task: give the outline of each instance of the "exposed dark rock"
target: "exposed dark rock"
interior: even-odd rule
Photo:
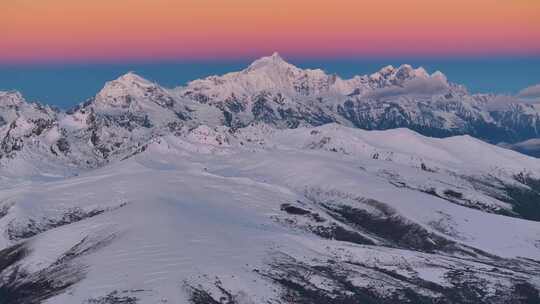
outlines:
[[[234,113],[238,113],[242,112],[246,110],[246,106],[240,101],[238,100],[234,94],[231,97],[225,101],[225,105],[227,109]]]
[[[60,265],[68,263],[72,261],[77,258],[96,251],[108,245],[115,239],[116,235],[113,233],[110,234],[91,237],[86,237],[72,247],[61,256],[57,260],[53,265]]]
[[[281,286],[283,290],[281,298],[284,303],[313,304],[379,304],[402,303],[434,303],[427,297],[410,289],[405,288],[390,294],[383,295],[379,293],[373,288],[356,286],[350,281],[349,277],[353,272],[339,264],[332,262],[315,265],[309,265],[289,257],[274,262],[270,271],[261,273],[266,278]],[[328,286],[332,286],[330,290],[326,287],[316,285],[312,283],[311,278],[316,276],[324,279],[322,281],[329,282]],[[381,273],[381,281],[384,281],[385,274]]]
[[[529,220],[540,221],[540,180],[535,179],[528,175],[522,173],[514,176],[514,179],[521,184],[509,184],[493,176],[487,177],[483,180],[478,178],[468,177],[467,178],[478,190],[483,192],[492,197],[512,205],[512,210],[513,214],[507,214],[505,215],[518,216]]]
[[[449,189],[448,189],[443,192],[443,194],[447,196],[458,199],[462,199],[463,198],[463,194],[459,192]]]
[[[29,251],[24,242],[0,251],[0,304],[39,304],[48,299],[61,293],[74,284],[82,279],[83,275],[83,268],[76,265],[56,263],[36,273],[27,273],[16,264],[22,261]]]
[[[540,121],[534,114],[528,114],[522,111],[520,107],[516,107],[502,111],[497,111],[488,113],[494,118],[495,123],[486,121],[472,113],[462,106],[461,102],[447,99],[454,98],[447,94],[445,102],[417,103],[419,113],[413,117],[407,113],[411,110],[398,102],[387,100],[350,98],[337,107],[337,113],[359,128],[370,130],[382,130],[403,127],[411,129],[427,136],[438,137],[444,137],[467,134],[493,143],[506,142],[513,143],[522,140],[539,137]],[[443,111],[454,115],[466,123],[462,128],[450,129],[445,126],[444,121],[440,121],[433,115],[434,111]],[[375,117],[373,113],[379,113]]]
[[[303,209],[299,207],[294,206],[289,204],[282,204],[280,208],[284,211],[290,214],[297,215],[304,215],[312,213],[308,210]]]
[[[312,225],[308,226],[308,229],[315,234],[323,238],[340,241],[363,245],[375,245],[377,244],[370,239],[355,231],[349,230],[337,224],[333,223],[327,226],[317,225]]]
[[[53,120],[48,120],[40,118],[40,119],[33,120],[32,122],[34,126],[33,131],[32,129],[32,134],[35,135],[39,136],[40,135],[46,130],[50,129],[55,123],[55,121]]]
[[[274,111],[267,103],[267,99],[268,97],[266,93],[262,93],[254,97],[252,109],[252,113],[256,121],[272,124],[278,120]]]
[[[213,298],[209,292],[205,290],[201,287],[195,287],[189,286],[187,288],[190,294],[189,297],[189,301],[194,304],[223,304]]]
[[[5,203],[5,202],[0,205],[0,219],[7,215],[9,211],[13,204],[11,203]]]
[[[70,145],[67,139],[63,137],[59,139],[56,144],[58,148],[59,151],[65,154],[67,154],[70,150]]]
[[[473,257],[490,255],[479,250],[457,243],[442,236],[429,231],[420,225],[403,217],[384,203],[370,199],[351,197],[344,193],[333,191],[325,192],[315,189],[305,195],[312,203],[325,209],[332,218],[338,222],[346,225],[365,239],[364,243],[373,243],[376,239],[380,245],[433,253],[438,252],[453,255],[463,255]],[[353,204],[346,203],[351,200],[355,203]],[[374,208],[376,212],[367,211]],[[360,209],[364,205],[368,209]]]
[[[138,303],[138,299],[136,297],[129,295],[129,291],[120,292],[116,290],[115,290],[104,296],[96,298],[89,299],[84,302],[84,304],[134,304]]]
[[[324,207],[341,220],[363,231],[365,231],[377,237],[388,241],[398,247],[411,249],[428,252],[443,251],[458,251],[454,243],[439,236],[429,232],[422,227],[415,223],[408,221],[393,213],[387,213],[383,216],[377,216],[365,210],[355,208],[345,205],[337,205],[323,204]]]
[[[505,192],[508,197],[499,197],[500,200],[507,202],[512,204],[512,211],[518,214],[523,218],[531,220],[540,221],[540,192],[537,191],[531,188],[516,187],[508,185],[505,188]]]
[[[526,304],[531,304],[540,303],[540,295],[538,290],[529,283],[527,282],[520,282],[515,285],[513,290],[515,295],[514,299],[515,303]]]
[[[6,231],[10,240],[19,240],[28,238],[48,230],[73,223],[99,215],[105,212],[114,210],[126,206],[127,203],[123,203],[116,207],[112,208],[97,209],[86,211],[79,208],[75,208],[67,210],[58,218],[50,218],[37,220],[30,218],[27,223],[23,226],[19,224],[10,223]]]
[[[189,297],[189,301],[194,304],[242,304],[246,303],[247,304],[249,300],[247,300],[245,295],[243,292],[235,293],[223,287],[221,280],[217,277],[211,286],[218,290],[219,294],[215,295],[210,292],[200,285],[196,286],[186,281],[184,282],[183,286],[184,290],[188,293]]]
[[[15,152],[23,150],[24,143],[23,138],[12,135],[12,131],[13,132],[17,126],[16,121],[13,121],[10,125],[4,137],[0,142],[0,158],[5,157],[11,158],[15,156]]]
[[[458,266],[452,270],[447,270],[446,279],[450,284],[440,285],[415,276],[409,277],[400,274],[392,270],[350,262],[324,261],[302,262],[285,255],[280,255],[271,265],[269,271],[255,271],[264,277],[281,286],[283,290],[281,299],[285,303],[361,304],[367,303],[380,304],[408,303],[421,304],[425,303],[436,304],[499,304],[538,303],[538,290],[530,284],[523,280],[509,281],[515,283],[510,287],[487,281],[486,277],[498,278],[504,280],[509,280],[503,272],[479,272],[470,270],[466,265]],[[372,283],[367,286],[358,286],[353,283],[352,278],[367,277]],[[488,293],[487,286],[496,287],[496,292]],[[315,284],[313,278],[318,282],[326,282],[323,284]],[[383,287],[379,290],[376,286]]]
[[[98,250],[111,243],[115,236],[111,234],[92,238],[87,237],[75,245],[49,266],[34,273],[29,273],[18,264],[30,253],[29,247],[23,242],[0,251],[0,304],[39,304],[48,299],[65,292],[71,286],[79,282],[84,278],[86,270],[86,266],[76,263],[75,259]],[[115,304],[133,304],[136,302],[94,302],[92,303]]]
[[[226,121],[223,123],[227,126],[232,127],[232,125],[233,117],[231,113],[227,111],[223,111],[224,119]]]
[[[318,213],[317,213],[289,204],[282,204],[280,209],[293,216],[299,216],[309,220],[308,224],[298,226],[294,218],[288,218],[284,220],[278,220],[278,221],[290,226],[304,229],[321,237],[327,239],[342,241],[359,244],[375,245],[373,241],[354,230],[344,227],[336,222],[328,223],[324,225],[320,224],[328,221]]]

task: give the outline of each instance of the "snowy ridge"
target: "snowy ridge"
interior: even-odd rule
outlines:
[[[430,74],[422,68],[414,68],[407,64],[397,67],[388,66],[370,75],[356,76],[350,79],[343,79],[335,75],[329,75],[321,70],[301,69],[285,61],[277,54],[257,60],[245,70],[193,81],[185,87],[175,89],[175,93],[182,97],[218,107],[223,113],[225,124],[235,127],[242,127],[257,121],[273,124],[278,127],[291,127],[320,125],[332,122],[367,129],[385,129],[399,127],[406,127],[427,135],[441,137],[445,136],[467,134],[496,143],[503,141],[512,142],[539,136],[540,122],[538,109],[511,96],[498,96],[486,94],[469,94],[464,87],[449,82],[444,74],[438,71]]]
[[[0,100],[1,104],[0,104],[3,108],[11,106],[11,107],[19,105],[23,103],[24,99],[20,93],[16,91],[11,91],[7,92],[3,91],[0,91]]]
[[[327,75],[321,70],[303,70],[285,61],[276,52],[271,56],[261,58],[255,61],[247,68],[240,72],[235,72],[220,76],[212,76],[205,79],[191,81],[182,93],[188,95],[194,92],[207,95],[211,98],[224,100],[234,94],[240,96],[248,96],[262,91],[281,92],[289,94],[293,94],[299,90],[304,90],[303,94],[311,94],[322,93],[324,89],[328,90],[338,77]]]
[[[43,141],[55,155],[70,159],[74,164],[86,163],[93,166],[132,154],[153,138],[172,132],[177,132],[186,125],[190,128],[201,124],[239,128],[262,122],[278,128],[308,127],[334,123],[366,129],[384,129],[406,127],[426,135],[439,137],[466,134],[495,143],[512,143],[539,136],[540,124],[539,112],[534,105],[521,103],[509,97],[489,95],[470,95],[463,87],[448,82],[444,74],[437,72],[430,74],[423,69],[404,65],[397,67],[388,66],[375,73],[345,80],[335,75],[329,75],[321,70],[301,69],[287,62],[278,53],[258,59],[243,71],[193,81],[183,88],[168,90],[131,72],[107,83],[95,97],[65,113],[54,111],[47,107],[26,103],[18,92],[1,92],[0,97],[0,128],[4,129],[5,144],[2,155],[14,156],[19,149],[18,141]],[[55,144],[42,139],[41,132],[25,133],[21,129],[44,129],[55,128]],[[21,114],[29,117],[19,120],[19,131],[10,131],[12,135],[17,134],[17,139],[7,137],[8,124]]]
[[[246,95],[251,95],[262,91],[279,92],[289,95],[310,95],[314,96],[331,93],[345,95],[350,94],[357,90],[367,91],[371,89],[393,86],[402,86],[406,81],[417,78],[424,79],[435,79],[448,86],[446,78],[440,71],[430,75],[422,68],[413,69],[410,65],[403,65],[398,68],[390,66],[384,67],[379,71],[368,76],[356,76],[350,79],[343,79],[335,75],[329,75],[320,69],[301,69],[287,62],[279,54],[275,53],[271,56],[259,58],[243,71],[230,73],[222,76],[213,76],[203,79],[190,82],[186,88],[182,88],[184,95],[190,95],[195,92],[206,95],[213,100],[222,101],[233,95],[239,96]]]

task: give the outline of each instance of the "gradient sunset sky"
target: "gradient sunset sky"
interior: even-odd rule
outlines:
[[[291,57],[388,56],[473,56],[540,55],[540,0],[335,0],[331,1],[307,0],[62,0],[1,0],[0,5],[0,62],[7,63],[100,61],[107,62],[147,60],[240,58],[267,54],[276,50]]]
[[[94,95],[105,82],[131,70],[170,88],[200,77],[242,69],[254,59],[277,51],[288,60],[301,67],[318,68],[346,77],[374,72],[387,64],[397,65],[406,63],[427,68],[431,72],[441,69],[451,81],[466,85],[473,92],[495,92],[512,94],[527,86],[540,83],[540,0],[224,0],[0,0],[0,90],[20,90],[29,100],[69,107]]]

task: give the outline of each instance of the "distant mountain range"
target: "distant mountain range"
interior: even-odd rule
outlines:
[[[116,155],[125,155],[153,137],[174,131],[184,125],[195,126],[201,124],[241,128],[256,123],[265,123],[278,128],[295,128],[305,126],[316,126],[333,123],[370,130],[378,130],[405,127],[429,136],[440,137],[467,134],[495,144],[501,144],[535,156],[538,150],[522,149],[518,142],[540,137],[540,104],[531,104],[514,97],[489,94],[469,94],[464,87],[448,82],[444,74],[437,72],[430,74],[423,69],[404,65],[397,68],[388,66],[373,74],[344,79],[321,70],[301,69],[287,63],[276,53],[271,56],[258,59],[245,70],[193,81],[183,88],[167,89],[144,79],[133,73],[129,73],[107,84],[95,97],[67,112],[56,110],[44,105],[26,103],[18,92],[0,92],[0,157],[10,157],[26,145],[37,145],[53,154],[91,165],[103,162]]]

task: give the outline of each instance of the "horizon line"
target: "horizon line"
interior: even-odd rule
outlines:
[[[261,58],[271,56],[273,52],[269,52],[263,55],[256,55],[226,56],[219,58],[214,56],[204,57],[173,57],[153,58],[149,57],[125,58],[72,58],[67,59],[59,58],[28,60],[11,60],[3,62],[0,58],[0,67],[48,66],[76,66],[99,65],[127,65],[136,64],[141,65],[170,64],[223,63],[242,63],[251,62]],[[440,54],[422,55],[424,54],[391,54],[373,55],[375,54],[363,55],[301,55],[278,52],[285,61],[310,62],[319,60],[340,62],[341,61],[361,61],[388,60],[393,61],[398,60],[455,61],[468,61],[513,60],[540,59],[540,53],[498,54],[454,54],[450,55]]]

